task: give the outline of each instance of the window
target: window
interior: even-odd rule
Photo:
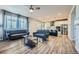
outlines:
[[[8,12],[5,12],[5,16],[4,25],[4,29],[7,30],[26,30],[27,28],[27,23],[28,25],[27,21],[28,21],[26,17],[22,16],[19,16],[16,14]]]
[[[19,20],[19,25],[20,29],[27,29],[27,18],[24,17],[20,17]]]
[[[17,29],[17,15],[12,14],[12,29]]]
[[[5,15],[5,23],[4,21],[5,25],[5,29],[10,30],[11,28],[11,14],[7,13]]]
[[[19,17],[19,29],[22,29],[23,23],[23,18],[21,17]]]
[[[24,29],[27,29],[27,18],[24,18]]]

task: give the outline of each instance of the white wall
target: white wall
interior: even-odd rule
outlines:
[[[68,37],[71,41],[72,38],[71,37],[71,16],[69,14],[68,23]]]
[[[71,15],[73,11],[74,6],[73,6],[69,14],[68,21],[68,36],[70,40],[73,40],[72,35],[72,20],[70,19],[72,19]]]
[[[46,22],[45,25],[45,29],[49,29],[50,27],[50,22]]]
[[[35,19],[31,18],[29,18],[29,31],[32,36],[33,32],[35,32],[40,29],[41,29],[41,24],[43,24]]]

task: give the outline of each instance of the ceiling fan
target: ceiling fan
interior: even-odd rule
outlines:
[[[35,7],[32,5],[31,4],[29,9],[31,13],[32,12],[35,10],[40,10],[40,7]]]

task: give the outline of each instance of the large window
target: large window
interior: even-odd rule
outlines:
[[[29,21],[26,19],[28,18],[20,15],[19,15],[7,12],[5,12],[5,16],[4,25],[4,29],[7,30],[27,30],[27,23],[28,25],[27,21]]]

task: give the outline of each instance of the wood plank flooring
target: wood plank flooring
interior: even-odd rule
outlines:
[[[49,36],[48,41],[46,42],[41,43],[43,42],[39,42],[37,46],[35,48],[31,49],[26,46],[24,46],[24,42],[23,41],[25,40],[22,39],[10,41],[0,42],[0,54],[77,54],[77,52],[72,41],[70,41],[66,35],[64,35],[57,37]]]

